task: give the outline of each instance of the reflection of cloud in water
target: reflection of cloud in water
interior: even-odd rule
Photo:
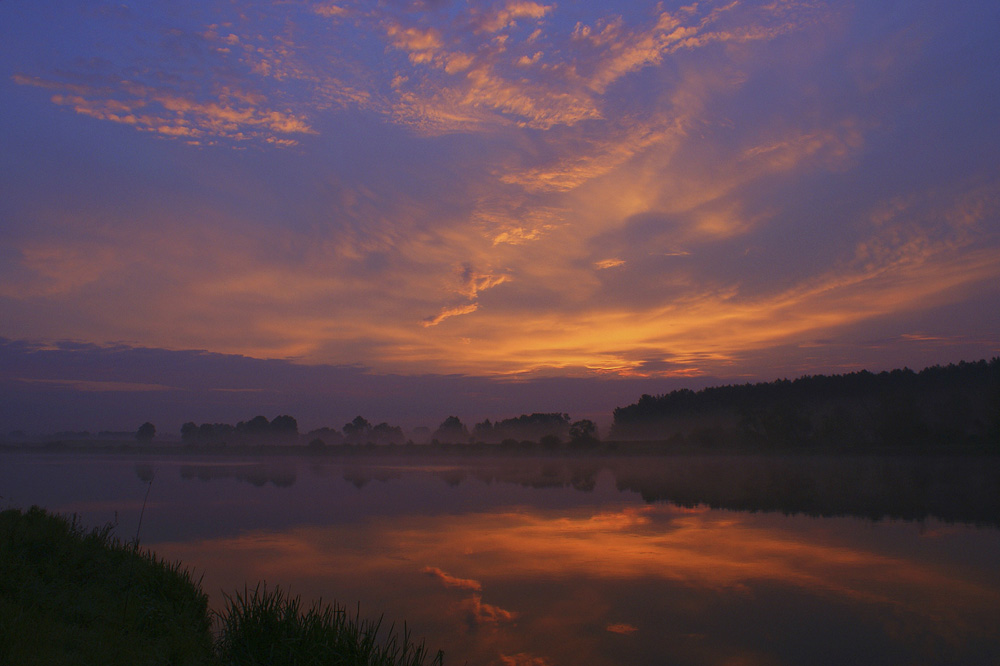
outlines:
[[[481,663],[572,663],[572,655],[598,649],[602,637],[629,636],[629,649],[662,649],[670,641],[692,642],[688,637],[709,626],[724,635],[730,615],[763,630],[771,611],[793,624],[818,607],[838,609],[900,651],[920,634],[941,649],[961,649],[969,641],[989,641],[1000,606],[1000,591],[994,579],[978,580],[964,568],[951,569],[914,549],[913,555],[871,542],[868,536],[834,529],[830,520],[791,519],[709,510],[681,510],[665,505],[627,506],[600,511],[589,508],[556,511],[519,508],[466,514],[378,516],[361,525],[301,526],[280,533],[256,532],[233,538],[156,546],[161,555],[184,560],[213,575],[214,589],[230,589],[248,580],[282,581],[313,596],[376,599],[379,612],[389,603],[393,614],[437,628],[434,645],[460,644]],[[713,634],[714,650],[735,650],[742,638]],[[594,656],[587,663],[616,663],[615,658]],[[916,528],[906,527],[907,538],[920,542]],[[482,601],[485,589],[496,604]],[[235,579],[217,582],[220,572]]]
[[[441,583],[446,587],[472,591],[472,596],[452,605],[464,615],[471,631],[482,625],[506,623],[515,620],[517,614],[491,604],[483,603],[482,598],[482,585],[479,581],[454,577],[435,567],[425,567],[422,571]]]
[[[975,595],[980,591],[974,586],[908,561],[833,543],[802,540],[798,535],[761,527],[737,514],[706,511],[677,513],[667,508],[650,506],[588,515],[551,516],[524,513],[488,514],[447,519],[447,540],[424,532],[421,545],[410,541],[407,548],[445,556],[446,549],[454,548],[476,556],[473,561],[490,564],[487,568],[493,578],[543,575],[549,578],[598,577],[617,579],[653,578],[677,581],[697,587],[740,589],[747,581],[767,580],[869,601],[889,601],[885,588],[894,585],[925,588],[929,586]]]
[[[689,510],[675,511],[671,507],[651,506],[616,511],[552,516],[524,511],[434,516],[408,516],[402,520],[385,519],[365,527],[298,527],[283,533],[258,533],[189,545],[210,554],[256,559],[265,554],[283,569],[352,571],[369,577],[399,565],[400,559],[432,561],[477,570],[474,578],[458,578],[437,567],[424,567],[420,572],[450,587],[481,591],[485,580],[592,577],[615,579],[659,578],[707,588],[742,588],[747,581],[770,580],[867,601],[888,601],[893,585],[939,591],[981,599],[996,598],[996,591],[985,589],[923,564],[836,543],[804,539],[801,535],[756,524],[752,515]],[[337,548],[339,544],[367,542],[366,550]],[[356,533],[350,539],[341,533],[347,529]]]
[[[474,580],[457,578],[448,574],[438,568],[427,566],[422,571],[427,574],[443,583],[445,586],[478,591],[482,591],[482,586],[480,582]]]
[[[494,605],[483,603],[481,594],[474,594],[473,596],[461,602],[458,606],[465,614],[470,630],[474,629],[482,625],[497,624],[510,622],[517,618],[517,613],[511,612]]]

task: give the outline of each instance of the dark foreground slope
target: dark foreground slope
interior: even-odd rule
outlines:
[[[214,664],[214,657],[207,598],[185,569],[162,561],[114,538],[109,527],[86,532],[79,524],[34,508],[24,513],[14,509],[0,512],[0,663],[13,666],[19,664]]]
[[[26,512],[12,509],[0,512],[0,666],[119,665],[266,665],[421,666],[425,663],[442,664],[440,651],[432,660],[423,644],[411,642],[408,635],[380,631],[381,620],[365,621],[336,604],[307,607],[277,589],[258,588],[230,598],[226,609],[216,617],[221,629],[213,637],[208,599],[187,570],[113,537],[110,527],[86,532],[78,523],[34,507]]]

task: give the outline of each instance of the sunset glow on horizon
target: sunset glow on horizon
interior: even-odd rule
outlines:
[[[92,393],[99,384],[175,390],[166,361],[93,371],[109,350],[206,354],[347,369],[377,378],[366,391],[399,391],[398,379],[452,376],[500,382],[575,379],[666,381],[671,389],[690,379],[743,381],[976,360],[1000,354],[1000,52],[994,33],[1000,19],[997,3],[921,1],[893,5],[805,0],[629,3],[503,1],[478,3],[448,1],[96,2],[70,5],[43,0],[0,3],[3,112],[0,116],[0,341],[6,344],[0,378],[5,394],[44,389]],[[250,389],[226,379],[201,378],[212,389]],[[42,368],[35,353],[58,350],[60,360]],[[249,412],[278,402],[241,402]],[[621,394],[604,396],[609,412]]]

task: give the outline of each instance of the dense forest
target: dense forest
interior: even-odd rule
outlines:
[[[703,448],[786,449],[817,447],[839,450],[906,449],[968,447],[1000,450],[1000,357],[991,360],[930,367],[918,372],[906,369],[875,373],[864,371],[832,376],[805,376],[798,379],[707,388],[696,392],[684,389],[657,396],[643,395],[637,403],[615,409],[611,437],[617,440],[657,440],[680,446]]]

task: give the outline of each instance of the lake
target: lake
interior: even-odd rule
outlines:
[[[692,664],[1000,664],[1000,480],[996,460],[780,457],[565,458],[223,456],[6,452],[0,455],[0,506],[40,505],[58,513],[76,513],[91,527],[114,521],[121,539],[135,538],[167,560],[180,560],[196,573],[217,608],[228,594],[265,580],[310,600],[323,598],[406,627],[432,650],[444,649],[446,664],[513,666]]]

